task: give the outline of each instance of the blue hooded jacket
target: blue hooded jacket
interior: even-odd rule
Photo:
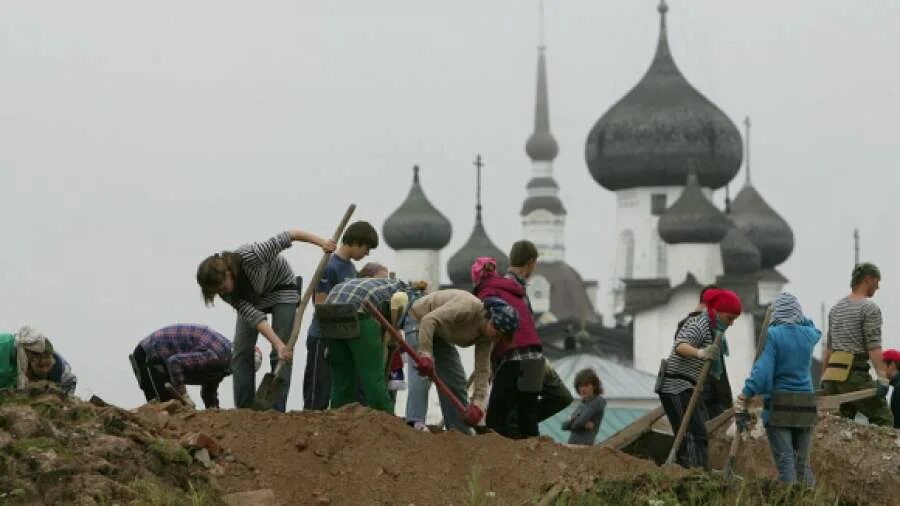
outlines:
[[[771,395],[774,391],[813,392],[811,369],[813,351],[822,334],[808,318],[802,318],[799,324],[791,323],[774,324],[769,327],[765,346],[745,383],[742,393],[748,399],[756,395],[763,395],[765,403],[763,418],[765,424],[768,420],[768,411]]]

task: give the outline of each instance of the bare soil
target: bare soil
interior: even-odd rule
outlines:
[[[514,442],[496,435],[466,436],[452,432],[436,434],[414,431],[397,418],[356,405],[324,412],[294,412],[286,414],[240,410],[216,412],[207,411],[173,417],[169,427],[177,430],[209,433],[233,454],[235,461],[227,465],[218,482],[226,492],[272,488],[281,504],[395,504],[399,505],[466,504],[478,497],[489,499],[492,504],[530,504],[558,482],[574,491],[587,492],[598,477],[611,479],[628,477],[655,469],[655,464],[609,449],[568,447],[544,438]]]

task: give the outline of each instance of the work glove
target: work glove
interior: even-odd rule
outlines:
[[[416,370],[419,375],[426,378],[432,378],[434,375],[434,363],[433,359],[429,356],[425,355],[420,355],[418,359],[416,360],[415,365]]]
[[[484,414],[481,408],[474,404],[469,404],[466,408],[463,416],[463,420],[467,425],[474,426],[478,424],[481,420],[483,418]]]
[[[707,347],[698,350],[697,354],[697,358],[708,361],[717,359],[719,355],[719,348],[716,344],[712,344]]]
[[[879,398],[885,398],[888,392],[889,386],[889,381],[886,377],[882,376],[878,376],[876,389],[877,387],[876,396]]]
[[[750,416],[747,410],[747,400],[741,395],[739,395],[734,404],[735,418],[736,427],[739,432],[744,433],[749,432],[751,423]]]

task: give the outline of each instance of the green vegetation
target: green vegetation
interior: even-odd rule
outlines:
[[[708,475],[695,475],[677,478],[660,473],[651,473],[624,480],[598,481],[592,491],[583,495],[562,494],[554,503],[558,506],[598,506],[605,505],[628,506],[705,506],[723,505],[824,506],[856,504],[822,487],[812,489],[800,487],[789,487],[767,479],[741,480],[727,481],[720,476]]]

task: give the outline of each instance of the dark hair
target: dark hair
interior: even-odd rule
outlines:
[[[231,272],[235,284],[234,290],[229,298],[236,300],[243,300],[254,303],[258,297],[243,272],[242,267],[242,259],[239,254],[229,251],[225,251],[208,257],[199,264],[196,276],[198,284],[201,288],[205,304],[209,306],[213,305],[214,300],[222,283],[225,279],[227,272]]]
[[[865,262],[856,265],[853,270],[851,276],[851,288],[855,289],[857,287],[868,277],[873,277],[880,280],[881,278],[881,274],[879,268],[871,263]]]
[[[349,225],[344,232],[341,243],[350,246],[368,246],[370,250],[376,249],[379,244],[379,237],[377,232],[372,225],[365,221],[358,221]]]
[[[510,265],[513,267],[523,267],[530,261],[534,260],[536,261],[538,257],[538,251],[534,243],[528,240],[518,240],[512,246],[510,252]]]
[[[701,289],[699,297],[699,300],[702,304],[704,301],[704,296],[707,291],[713,289],[719,289],[720,287],[714,284],[710,284],[705,286]]]
[[[591,368],[587,368],[579,371],[576,375],[574,381],[574,386],[577,393],[577,391],[579,386],[589,384],[593,386],[596,395],[601,395],[603,392],[602,382],[596,372]]]

